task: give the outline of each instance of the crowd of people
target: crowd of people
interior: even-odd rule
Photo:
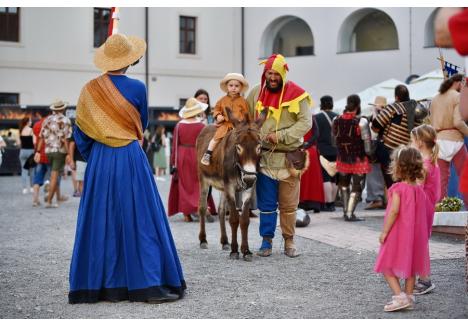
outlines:
[[[32,194],[32,207],[42,206],[40,195],[40,188],[44,185],[44,208],[59,208],[59,203],[67,201],[69,197],[61,193],[60,184],[62,179],[66,179],[70,173],[74,189],[73,196],[80,197],[83,187],[83,183],[86,166],[86,162],[76,147],[72,133],[72,123],[64,114],[67,107],[67,103],[57,99],[50,107],[50,111],[40,111],[41,118],[32,125],[31,117],[26,116],[20,122],[18,135],[13,143],[20,148],[19,155],[21,170],[22,195]]]
[[[145,52],[147,44],[140,38],[114,34],[96,51],[94,63],[104,73],[87,83],[82,90],[77,104],[76,121],[73,134],[70,120],[63,114],[67,104],[58,100],[51,105],[52,114],[45,116],[31,128],[29,119],[21,122],[20,135],[22,166],[32,155],[36,164],[33,180],[33,206],[40,205],[39,190],[50,172],[50,182],[45,207],[54,208],[65,199],[60,190],[60,177],[66,163],[76,172],[76,194],[81,196],[75,240],[70,270],[69,303],[128,300],[160,303],[181,299],[187,287],[167,218],[181,212],[186,222],[192,222],[198,208],[199,192],[197,164],[210,165],[213,151],[234,127],[233,120],[255,119],[263,115],[264,121],[260,128],[259,167],[251,209],[258,208],[260,246],[256,253],[260,257],[271,257],[278,216],[284,245],[284,255],[293,259],[301,254],[295,243],[296,214],[299,207],[317,212],[336,210],[336,206],[342,206],[344,223],[363,221],[355,210],[363,198],[363,190],[367,189],[367,209],[386,209],[382,233],[379,238],[381,245],[374,270],[383,274],[393,294],[391,301],[384,306],[385,312],[415,308],[414,295],[429,293],[435,288],[430,276],[429,242],[436,203],[446,196],[450,163],[454,163],[459,176],[466,181],[468,169],[467,151],[463,141],[468,129],[460,111],[460,92],[464,76],[456,74],[444,81],[428,111],[412,99],[405,85],[396,86],[394,103],[387,104],[385,98],[376,97],[371,116],[361,115],[361,98],[355,94],[348,95],[345,110],[340,114],[333,112],[333,99],[328,94],[320,98],[320,112],[312,115],[312,97],[301,87],[287,78],[289,68],[283,55],[273,54],[262,62],[264,68],[257,84],[246,94],[250,84],[240,73],[228,73],[220,82],[220,88],[225,94],[211,110],[209,94],[200,88],[180,111],[181,119],[174,128],[172,140],[167,139],[163,126],[145,137],[148,120],[146,91],[144,84],[125,75],[129,67],[137,64]],[[199,162],[195,149],[197,136],[207,124],[215,124],[218,129]],[[169,167],[172,176],[166,215],[153,175],[160,181]],[[24,169],[23,192],[29,192],[28,170]],[[208,199],[210,215],[217,215],[211,192]],[[171,146],[168,168],[164,154],[167,146]],[[404,289],[400,285],[400,278],[405,280]]]

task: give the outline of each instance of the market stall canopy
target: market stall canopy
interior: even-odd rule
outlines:
[[[408,85],[401,81],[394,79],[387,80],[372,86],[358,93],[361,99],[361,107],[363,115],[371,115],[373,107],[368,103],[373,103],[377,95],[378,96],[382,96],[386,98],[388,103],[394,103],[394,89],[397,85],[402,84],[407,86],[410,94],[410,98],[417,100],[432,99],[438,92],[439,87],[443,80],[443,74],[441,69],[439,69],[428,73],[414,80]],[[343,111],[346,105],[346,97],[339,100],[334,103],[334,111],[340,113]]]

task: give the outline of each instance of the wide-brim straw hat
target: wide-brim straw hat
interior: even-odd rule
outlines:
[[[192,97],[187,100],[185,105],[179,112],[179,116],[182,118],[187,119],[198,115],[202,113],[208,108],[208,104],[204,103],[201,102]]]
[[[94,58],[94,63],[97,68],[104,72],[118,70],[127,67],[140,59],[144,54],[146,50],[146,42],[141,38],[134,36],[127,36],[117,33],[108,37],[104,44],[97,49]]]
[[[320,156],[319,158],[321,165],[328,174],[331,177],[335,176],[337,172],[336,166],[336,162],[331,162],[321,155]]]
[[[235,80],[239,81],[242,85],[243,86],[240,92],[240,93],[244,93],[248,90],[249,86],[248,82],[247,81],[242,74],[236,73],[229,73],[221,80],[220,84],[220,88],[226,93],[228,92],[227,86],[227,82],[231,80]]]
[[[387,105],[387,101],[385,97],[381,96],[376,96],[374,103],[370,103],[368,104],[374,106],[379,107],[383,107]]]
[[[56,99],[52,104],[51,104],[49,108],[54,111],[64,110],[67,107],[68,103],[69,102],[65,102],[61,100]]]

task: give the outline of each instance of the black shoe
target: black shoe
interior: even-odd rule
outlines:
[[[346,215],[344,215],[344,217],[345,221],[350,222],[364,221],[364,219],[356,217],[353,213],[351,217],[349,217]]]
[[[328,212],[333,212],[337,209],[335,209],[335,204],[333,203],[326,203],[322,205],[321,210],[321,211]]]
[[[174,294],[170,293],[166,293],[164,296],[160,297],[151,297],[146,300],[147,303],[152,304],[159,304],[167,302],[171,302],[175,301],[179,299],[179,295]]]

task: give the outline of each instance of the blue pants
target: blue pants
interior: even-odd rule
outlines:
[[[278,211],[278,207],[280,212],[280,223],[286,247],[294,247],[293,237],[295,232],[295,223],[297,206],[299,201],[299,194],[300,180],[296,177],[291,177],[285,180],[277,181],[261,173],[258,173],[256,184],[257,200],[257,205],[260,212],[260,223],[259,232],[263,239],[261,249],[271,248],[271,242],[264,238],[273,239],[277,223]]]
[[[274,235],[277,223],[278,194],[278,189],[279,181],[272,179],[261,173],[258,173],[257,178],[256,184],[257,198],[257,205],[260,212],[260,221],[259,232],[262,237],[274,238]]]
[[[40,163],[36,165],[35,171],[33,184],[38,184],[36,185],[42,186],[46,177],[49,178],[50,172],[50,165],[48,164]]]

